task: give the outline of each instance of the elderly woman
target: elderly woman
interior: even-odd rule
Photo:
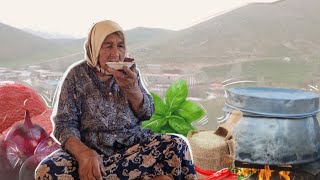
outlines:
[[[89,34],[85,47],[86,59],[69,68],[60,87],[60,93],[53,116],[54,128],[53,136],[61,143],[62,149],[55,152],[41,162],[36,170],[35,179],[74,179],[89,180],[114,179],[197,179],[189,149],[185,141],[178,136],[166,134],[153,134],[150,130],[141,128],[141,121],[150,119],[154,110],[153,100],[141,83],[139,72],[134,65],[130,68],[125,66],[123,71],[118,71],[107,66],[107,62],[124,61],[126,53],[126,47],[124,33],[121,27],[115,22],[107,20],[95,23]]]

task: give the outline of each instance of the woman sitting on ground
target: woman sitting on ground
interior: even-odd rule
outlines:
[[[141,128],[141,121],[150,119],[154,111],[153,100],[141,83],[140,75],[134,64],[131,68],[125,66],[123,71],[118,71],[107,66],[106,62],[121,62],[125,60],[126,48],[124,33],[121,27],[113,21],[107,20],[94,24],[85,43],[85,60],[71,66],[66,73],[59,90],[59,98],[55,107],[53,117],[54,128],[53,135],[61,144],[62,149],[55,152],[43,160],[36,169],[35,179],[79,179],[83,180],[118,179],[197,179],[189,148],[185,141],[178,136],[166,134],[154,134],[150,130]]]

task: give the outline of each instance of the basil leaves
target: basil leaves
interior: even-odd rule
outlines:
[[[156,133],[176,133],[181,134],[186,136],[189,131],[195,129],[191,123],[201,119],[206,113],[203,107],[199,104],[195,102],[187,100],[188,92],[187,82],[183,80],[179,80],[171,84],[171,86],[167,90],[163,101],[157,94],[151,92],[152,97],[154,101],[155,107],[155,111],[151,119],[142,122],[142,127],[150,129]]]

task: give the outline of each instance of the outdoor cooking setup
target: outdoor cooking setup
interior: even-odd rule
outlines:
[[[238,109],[244,114],[234,127],[233,132],[235,143],[235,167],[246,169],[251,172],[258,171],[264,171],[268,175],[268,179],[275,179],[280,177],[286,179],[303,177],[303,179],[320,179],[320,131],[319,122],[316,117],[319,112],[319,94],[308,91],[293,89],[262,87],[250,87],[246,88],[230,88],[225,91],[227,96],[224,110],[227,115]],[[253,175],[257,178],[259,175]]]

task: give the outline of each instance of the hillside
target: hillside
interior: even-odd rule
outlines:
[[[0,66],[6,67],[10,67],[21,66],[29,64],[43,64],[47,63],[50,67],[50,61],[53,63],[57,63],[62,66],[71,64],[73,62],[83,58],[83,46],[86,38],[78,39],[46,39],[10,26],[0,23],[0,39],[3,41],[0,41]],[[158,40],[170,34],[175,31],[156,28],[147,28],[139,27],[126,31],[125,31],[127,42],[128,49],[131,49],[132,46],[136,47],[150,40]],[[63,60],[64,62],[58,62]]]
[[[24,64],[33,64],[37,62],[45,61],[51,59],[71,54],[77,52],[81,51],[82,49],[78,47],[73,45],[77,40],[64,40],[63,44],[62,41],[44,39],[21,30],[12,27],[4,24],[0,23],[0,66],[14,66]]]
[[[161,63],[202,62],[208,64],[215,64],[223,62],[227,63],[239,59],[270,58],[274,57],[296,59],[302,60],[315,59],[320,57],[320,40],[319,36],[320,28],[320,19],[319,17],[320,1],[316,0],[284,0],[273,3],[261,3],[251,4],[218,16],[188,28],[178,31],[173,31],[162,29],[140,27],[125,31],[129,53],[137,59],[135,60],[151,63]],[[44,39],[6,25],[0,23],[0,66],[35,64],[52,60],[56,62],[61,60],[68,64],[83,57],[83,45],[85,39],[61,39],[55,40]],[[76,53],[74,57],[68,55]]]
[[[169,36],[169,35],[174,33],[175,31],[157,28],[152,28],[139,27],[125,31],[125,34],[127,38],[127,45],[130,47],[140,46],[146,42],[149,41],[158,41],[165,37]]]
[[[263,3],[251,4],[221,15],[186,29],[180,31],[169,37],[161,39],[163,41],[153,41],[143,47],[134,47],[132,54],[149,62],[160,62],[158,63],[194,61],[197,57],[197,61],[202,60],[208,63],[215,63],[222,60],[227,61],[232,59],[245,58],[270,57],[296,57],[301,58],[316,57],[320,57],[320,40],[319,36],[320,28],[320,20],[319,15],[320,1],[316,0],[284,0],[278,2],[269,4]]]

